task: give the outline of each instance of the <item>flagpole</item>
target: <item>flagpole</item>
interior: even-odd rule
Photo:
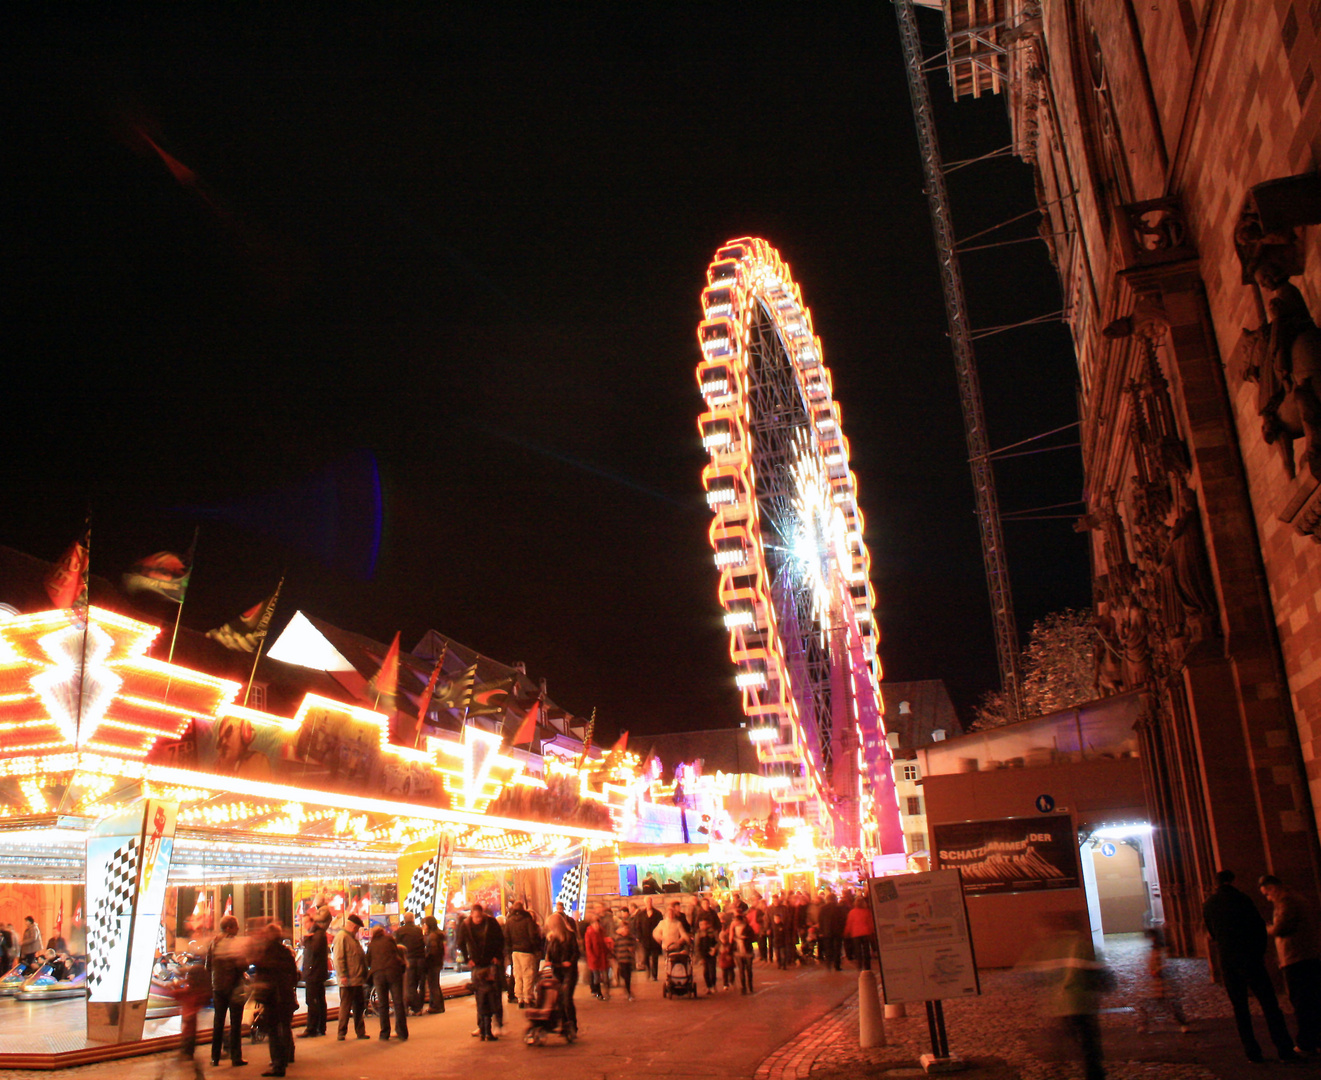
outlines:
[[[80,600],[84,602],[81,653],[78,671],[78,696],[77,713],[75,719],[75,752],[81,749],[81,722],[83,710],[87,647],[90,628],[90,560],[91,532],[91,509],[89,504],[85,521],[84,548],[83,565],[81,571],[82,585],[79,595],[75,597],[73,611],[76,619]],[[57,809],[57,815],[62,813],[73,787],[73,777],[64,788]]]
[[[242,704],[247,707],[258,664],[263,650],[269,624],[274,612],[285,579],[283,574],[264,614],[260,625],[261,633]]]
[[[189,551],[187,570],[185,578],[186,587],[183,594],[180,598],[168,656],[167,663],[172,664],[173,656],[180,626],[182,610],[186,599],[187,589],[186,584],[190,584],[191,574],[195,560],[195,556],[200,526],[195,526],[195,532]]]

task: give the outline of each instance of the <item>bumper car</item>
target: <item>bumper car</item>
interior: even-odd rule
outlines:
[[[28,962],[20,960],[0,979],[0,996],[14,996],[21,988],[26,979],[35,972],[39,970],[42,965],[37,962]]]
[[[87,979],[85,958],[62,955],[49,960],[27,978],[15,996],[19,1001],[38,1001],[85,997]]]

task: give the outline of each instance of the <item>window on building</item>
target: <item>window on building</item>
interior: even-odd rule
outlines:
[[[914,782],[918,779],[918,766],[915,764],[905,764],[901,766],[902,772],[901,779],[905,781]]]
[[[266,708],[266,685],[254,682],[249,693],[247,704],[250,708],[264,711]]]
[[[914,815],[919,815],[923,813],[921,800],[921,796],[909,796],[907,799],[907,814],[911,816]]]
[[[915,832],[907,835],[908,852],[915,852],[925,850],[927,846],[927,841],[925,833],[919,832]]]
[[[906,715],[911,714],[911,704],[907,701],[901,701],[899,704],[899,711],[900,715]]]

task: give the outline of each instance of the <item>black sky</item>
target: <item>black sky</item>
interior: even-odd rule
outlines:
[[[698,298],[709,257],[726,238],[760,234],[782,250],[811,307],[841,405],[873,559],[887,678],[945,678],[962,704],[996,682],[991,630],[953,369],[904,74],[889,4],[762,5],[757,17],[719,5],[364,10],[277,6],[32,7],[7,36],[11,79],[6,184],[4,503],[0,543],[55,558],[93,510],[95,571],[114,577],[137,557],[203,536],[184,623],[204,630],[256,601],[288,570],[283,618],[298,608],[384,641],[401,629],[406,646],[433,627],[502,661],[524,660],[561,704],[636,733],[731,725],[740,720],[706,532],[694,371]],[[1003,334],[978,345],[992,443],[998,447],[1076,419],[1070,339],[1061,326]],[[1005,525],[1021,629],[1048,610],[1087,603],[1085,550],[1067,520]],[[1043,244],[970,255],[966,264],[974,325],[1011,323],[1061,306]],[[1005,160],[952,177],[956,222],[964,236],[1032,207],[1030,170]],[[1082,488],[1076,450],[1017,459],[998,470],[1006,511],[1076,500]],[[938,96],[947,159],[982,153],[1009,142],[1003,100],[951,104]],[[326,492],[360,493],[364,460],[380,468],[386,522],[377,567],[368,575],[359,502]],[[181,182],[152,144],[193,172]]]

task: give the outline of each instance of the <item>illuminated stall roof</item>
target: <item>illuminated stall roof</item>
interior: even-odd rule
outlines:
[[[24,858],[34,877],[61,876],[61,851],[93,821],[137,797],[152,796],[180,802],[180,837],[197,845],[203,866],[219,867],[233,881],[240,865],[285,874],[314,856],[321,864],[364,872],[372,865],[384,866],[403,847],[444,828],[469,860],[525,861],[563,857],[585,842],[611,838],[599,815],[588,824],[526,818],[491,812],[492,801],[508,789],[526,790],[530,797],[502,804],[536,807],[535,792],[547,782],[526,774],[523,762],[502,750],[500,734],[468,726],[458,733],[423,734],[412,747],[391,740],[391,715],[309,692],[290,717],[235,705],[240,684],[146,656],[159,628],[94,606],[83,623],[72,623],[69,611],[41,611],[0,622],[0,866],[14,870]],[[35,830],[51,830],[47,864],[29,845]]]

